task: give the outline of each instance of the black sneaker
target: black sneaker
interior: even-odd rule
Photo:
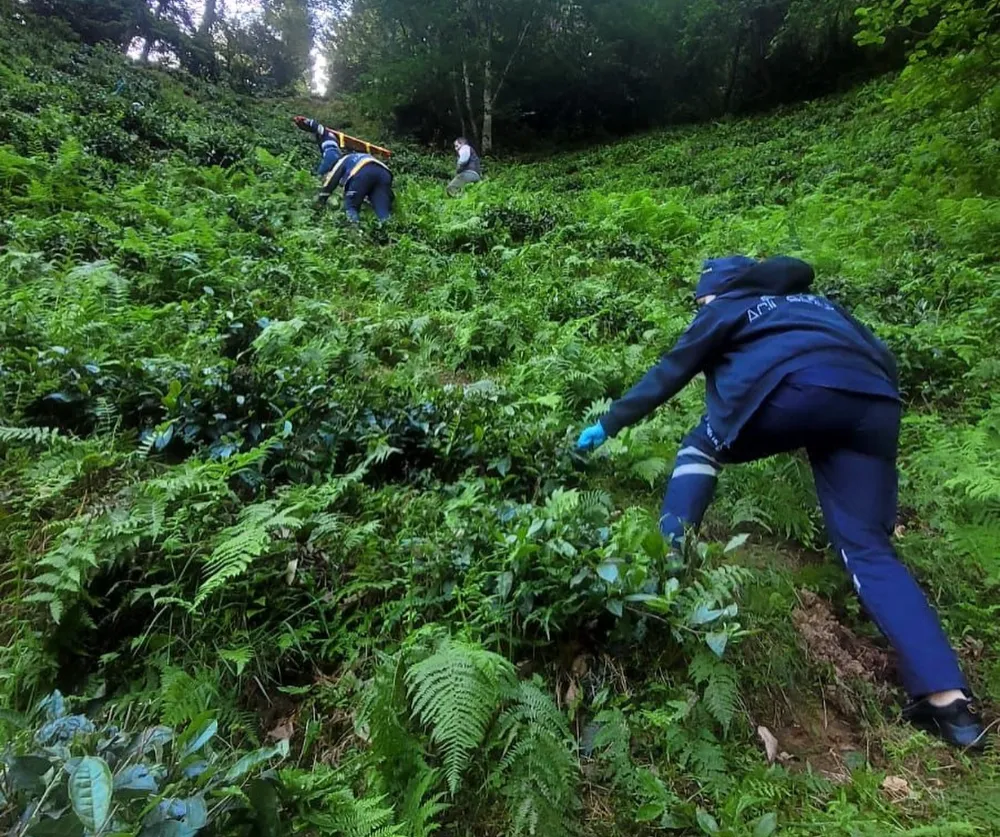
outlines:
[[[924,698],[905,707],[903,711],[903,718],[916,726],[936,735],[952,745],[967,749],[984,750],[986,742],[986,732],[969,700],[963,698],[941,707],[933,705],[928,699]]]

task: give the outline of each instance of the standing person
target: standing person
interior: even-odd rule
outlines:
[[[700,310],[674,347],[595,424],[581,432],[577,447],[590,450],[656,409],[702,371],[706,379],[706,415],[682,442],[664,498],[660,528],[674,551],[682,543],[686,527],[698,527],[713,497],[718,475],[724,465],[748,462],[801,448],[808,452],[828,533],[866,610],[897,651],[903,684],[912,699],[903,716],[957,746],[983,748],[986,734],[972,708],[966,681],[936,615],[919,587],[895,555],[891,542],[897,503],[896,460],[901,409],[895,360],[885,345],[841,307],[822,297],[807,293],[815,276],[809,264],[782,256],[759,262],[744,256],[707,260],[694,294]]]
[[[447,192],[452,197],[458,196],[467,184],[481,181],[481,159],[465,137],[460,137],[455,140],[454,147],[458,156],[456,170],[456,176],[448,183]]]
[[[317,197],[319,203],[324,206],[334,190],[343,184],[345,210],[349,220],[356,225],[360,220],[360,210],[364,200],[368,198],[379,221],[384,222],[390,219],[394,197],[392,188],[393,176],[388,167],[368,154],[352,153],[339,158],[326,177]]]

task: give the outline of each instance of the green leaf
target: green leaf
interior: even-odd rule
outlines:
[[[613,584],[617,582],[619,578],[619,568],[617,564],[612,562],[604,562],[597,567],[597,572],[598,576],[608,583]]]
[[[706,635],[705,640],[708,646],[718,657],[722,657],[728,642],[729,634],[725,631],[715,631]]]
[[[704,809],[699,807],[696,812],[696,821],[704,834],[718,834],[720,829],[716,819]]]
[[[130,766],[114,777],[114,791],[137,791],[158,792],[158,787],[155,777],[148,766],[139,764]]]
[[[612,599],[605,602],[605,607],[608,612],[619,618],[623,616],[623,602],[619,599]]]
[[[255,767],[275,757],[285,758],[289,752],[289,740],[283,740],[271,748],[261,748],[244,756],[236,762],[224,776],[223,783],[232,783],[246,774]]]
[[[501,601],[505,601],[508,597],[511,591],[513,584],[513,573],[506,571],[499,574],[497,581],[497,593]]]
[[[111,808],[113,781],[110,769],[103,759],[91,756],[83,759],[69,780],[69,794],[73,809],[87,831],[93,833],[99,832],[106,823]]]
[[[714,609],[710,608],[704,603],[699,603],[688,620],[691,626],[698,626],[710,623],[724,615],[724,611],[720,609]]]
[[[187,806],[187,813],[184,819],[187,825],[194,830],[198,830],[206,825],[208,821],[208,809],[202,796],[195,796],[184,800]]]
[[[42,778],[52,767],[52,762],[39,756],[27,755],[13,758],[10,763],[10,773],[15,789],[27,791],[35,789],[39,784]]]
[[[673,608],[673,604],[671,600],[661,596],[651,596],[644,600],[644,604],[651,610],[658,613],[665,614],[669,613]]]
[[[741,533],[730,539],[724,549],[724,553],[729,553],[738,549],[744,545],[749,538],[749,534]]]
[[[196,753],[210,740],[214,737],[218,729],[218,722],[213,719],[208,721],[201,727],[199,731],[187,745],[183,749],[179,758],[184,759]]]
[[[178,379],[172,379],[169,385],[168,391],[163,397],[162,402],[170,411],[176,408],[178,398],[182,390],[182,384]]]
[[[636,813],[635,818],[637,822],[648,822],[657,819],[662,816],[665,811],[665,804],[658,802],[650,802],[641,806]]]
[[[752,833],[752,837],[769,837],[777,830],[777,814],[774,812],[769,812],[761,817],[756,823]]]
[[[246,793],[256,816],[256,836],[261,837],[277,837],[280,830],[277,790],[272,782],[258,777],[250,783]]]
[[[84,826],[74,812],[68,811],[56,817],[42,815],[38,820],[27,832],[28,837],[84,837]]]
[[[173,730],[169,727],[160,725],[148,728],[139,734],[130,751],[134,755],[145,755],[150,751],[171,741],[174,735]]]

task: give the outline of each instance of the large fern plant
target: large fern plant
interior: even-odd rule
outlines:
[[[568,834],[569,813],[575,808],[578,768],[566,718],[538,683],[519,682],[511,662],[473,643],[445,637],[429,647],[417,646],[386,660],[376,678],[360,719],[370,740],[376,770],[386,792],[397,799],[398,806],[419,813],[422,823],[445,807],[435,789],[441,783],[455,803],[478,804],[483,801],[467,794],[484,785],[506,809],[511,834]]]

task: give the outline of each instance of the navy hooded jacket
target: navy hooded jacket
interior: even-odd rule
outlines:
[[[609,436],[640,420],[678,392],[700,371],[706,375],[706,406],[710,435],[718,448],[728,447],[757,409],[786,376],[806,370],[812,382],[883,397],[898,398],[896,362],[885,345],[839,305],[823,297],[807,293],[815,276],[810,265],[793,258],[776,257],[760,263],[738,258],[715,261],[724,268],[718,277],[703,275],[696,296],[718,295],[702,308],[676,344],[630,391],[614,403],[600,422]]]

